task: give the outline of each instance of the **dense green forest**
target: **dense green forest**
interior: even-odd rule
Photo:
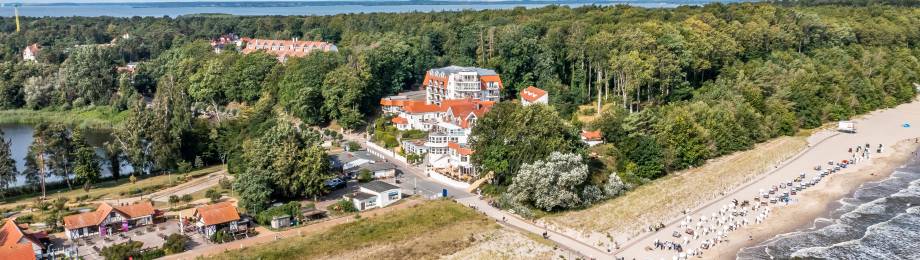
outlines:
[[[308,125],[323,126],[333,122],[350,129],[362,129],[377,110],[378,98],[418,86],[426,69],[448,65],[491,67],[502,75],[504,99],[514,100],[519,90],[531,84],[548,90],[553,111],[548,115],[510,105],[487,115],[473,134],[487,136],[545,133],[547,138],[522,138],[513,142],[475,142],[473,160],[497,177],[499,189],[508,186],[521,166],[549,156],[554,151],[584,153],[586,148],[576,144],[578,127],[601,130],[610,146],[603,154],[616,158],[615,166],[596,169],[591,185],[600,186],[613,171],[629,183],[637,184],[701,163],[712,157],[746,149],[766,139],[913,100],[920,69],[920,9],[870,4],[841,6],[815,0],[816,6],[759,3],[723,4],[667,9],[648,9],[624,6],[551,7],[528,9],[388,14],[383,13],[301,17],[293,16],[250,17],[196,16],[173,18],[23,18],[23,31],[16,33],[13,19],[0,17],[0,108],[58,110],[103,106],[132,115],[115,129],[126,159],[138,169],[168,172],[183,162],[228,163],[233,174],[252,174],[239,183],[241,189],[280,186],[296,190],[275,189],[274,194],[257,194],[265,198],[315,195],[316,178],[283,180],[261,177],[255,165],[276,167],[296,176],[322,175],[315,170],[293,170],[297,163],[324,155],[313,149],[324,135],[285,128],[291,117]],[[227,32],[254,38],[321,40],[338,44],[338,53],[316,53],[281,64],[268,54],[213,53],[207,41]],[[576,120],[579,106],[598,102],[607,105],[600,118],[587,126]],[[35,42],[44,47],[37,63],[20,61],[21,49]],[[292,156],[270,144],[293,139],[290,149],[303,151]],[[141,61],[135,73],[116,73],[115,66]],[[517,125],[501,121],[511,117],[545,123]],[[264,162],[260,155],[281,154],[276,162]]]

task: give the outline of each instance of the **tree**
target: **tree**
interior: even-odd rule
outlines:
[[[129,241],[122,243],[111,245],[111,246],[102,248],[100,254],[107,260],[120,260],[127,259],[130,257],[137,257],[141,255],[140,251],[143,246],[143,242],[130,240]]]
[[[472,161],[481,167],[481,173],[495,172],[494,179],[497,185],[504,186],[509,185],[515,174],[519,172],[521,165],[542,159],[555,151],[566,153],[581,153],[584,149],[584,145],[577,134],[576,130],[569,126],[549,106],[535,105],[524,107],[517,103],[503,102],[497,104],[476,123],[472,130],[471,141],[471,147],[475,152],[471,157]]]
[[[248,212],[255,213],[260,212],[268,208],[271,199],[272,187],[271,175],[267,170],[254,168],[246,168],[245,171],[234,179],[233,188],[239,195],[239,206]]]
[[[60,74],[63,79],[62,83],[65,90],[65,96],[68,102],[72,102],[76,106],[80,106],[90,104],[108,104],[112,95],[116,89],[115,70],[117,58],[113,48],[97,46],[84,46],[74,48],[65,62],[61,65]]]
[[[244,55],[236,60],[230,68],[223,84],[224,94],[226,98],[232,101],[236,101],[249,102],[257,100],[263,89],[266,80],[270,74],[277,66],[278,62],[275,56],[264,52],[257,52]]]
[[[88,191],[93,183],[97,182],[100,177],[101,169],[99,162],[94,149],[85,142],[81,130],[73,130],[73,140],[75,148],[72,156],[74,159],[74,174],[77,182],[82,183],[85,191]]]
[[[357,176],[358,181],[363,183],[372,181],[373,180],[373,176],[371,172],[369,170],[365,169],[361,169],[359,172],[358,177]]]
[[[219,201],[222,195],[218,191],[213,189],[210,189],[206,191],[205,196],[211,200],[211,202],[215,202]]]
[[[583,161],[579,154],[554,152],[545,159],[522,165],[518,174],[514,176],[513,182],[508,188],[507,193],[515,202],[526,205],[531,205],[546,211],[551,211],[561,209],[570,209],[588,205],[592,202],[602,198],[603,194],[598,195],[599,188],[590,183],[587,165]]]
[[[7,140],[2,138],[4,136],[4,132],[0,129],[0,196],[5,198],[6,190],[11,182],[15,181],[15,179],[17,172],[15,165],[15,161],[12,157],[11,146],[11,140]]]
[[[70,175],[74,161],[73,154],[74,148],[71,134],[69,129],[62,124],[57,123],[53,124],[38,124],[35,128],[33,135],[34,140],[32,146],[34,153],[42,158],[44,165],[49,166],[46,172],[60,177],[64,179],[69,188],[72,188]]]
[[[351,64],[341,66],[327,74],[324,81],[324,87],[322,91],[322,95],[324,99],[323,111],[331,118],[337,120],[340,125],[349,129],[355,129],[363,123],[362,108],[367,94],[368,80],[368,74],[361,68]]]
[[[153,122],[151,114],[142,99],[137,99],[131,105],[130,116],[117,126],[113,134],[114,141],[117,145],[119,150],[123,151],[126,159],[131,164],[134,171],[131,176],[138,174],[150,172],[150,156],[152,145],[148,132]]]
[[[118,180],[121,176],[121,161],[123,157],[121,147],[116,142],[110,141],[106,141],[103,146],[105,153],[105,158],[109,163],[110,172],[113,179]]]
[[[191,240],[190,238],[184,235],[180,234],[172,234],[167,236],[165,242],[162,247],[163,250],[165,250],[166,254],[175,254],[183,252],[186,250],[186,247]]]
[[[342,62],[340,56],[335,52],[314,52],[302,58],[292,58],[287,61],[287,67],[284,74],[281,78],[278,88],[278,101],[287,111],[299,118],[309,125],[316,125],[326,121],[326,113],[322,110],[324,102],[323,97],[324,81],[326,74],[339,66]]]

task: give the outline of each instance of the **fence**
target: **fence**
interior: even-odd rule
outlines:
[[[394,159],[403,163],[408,163],[406,158],[398,154],[393,151],[380,146],[370,141],[365,141],[365,145],[369,153],[373,155],[381,158],[385,158],[390,157]]]

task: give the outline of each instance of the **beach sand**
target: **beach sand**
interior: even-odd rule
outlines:
[[[920,146],[912,139],[899,142],[887,155],[874,158],[870,162],[856,165],[854,169],[849,169],[838,174],[830,175],[828,179],[802,193],[797,203],[787,206],[775,207],[770,216],[764,223],[746,226],[729,234],[726,241],[705,252],[702,258],[709,259],[735,259],[737,253],[743,248],[753,246],[779,235],[812,227],[816,219],[828,216],[833,210],[839,206],[836,202],[841,199],[849,196],[863,183],[881,180],[891,175],[897,168],[906,163]]]

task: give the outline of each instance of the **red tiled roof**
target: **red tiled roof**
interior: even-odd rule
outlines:
[[[263,50],[271,54],[282,57],[291,56],[302,57],[313,51],[331,51],[336,50],[336,46],[331,43],[318,41],[280,40],[256,39],[243,38],[243,41],[247,43],[242,53],[247,54],[258,51]]]
[[[4,259],[19,260],[36,260],[35,252],[30,244],[13,244],[11,245],[4,245],[0,246],[0,258]]]
[[[547,94],[547,92],[541,89],[537,88],[533,86],[529,86],[521,91],[520,96],[525,100],[529,102],[534,102],[536,101]]]
[[[196,208],[194,215],[199,216],[204,224],[209,226],[219,224],[241,219],[237,210],[230,202],[222,202],[220,203],[203,206]]]
[[[499,89],[502,89],[503,87],[500,77],[501,76],[495,75],[482,75],[484,76],[480,76],[481,87],[483,90],[487,89],[487,83],[494,82],[498,84]]]
[[[602,139],[602,135],[600,130],[595,130],[597,131],[583,131],[581,135],[585,140],[600,140]]]
[[[452,142],[448,142],[448,148],[456,151],[460,154],[466,156],[466,155],[470,155],[474,153],[474,151],[468,148],[466,148],[461,146],[457,143]]]
[[[422,88],[426,87],[430,85],[436,85],[441,87],[439,88],[446,88],[447,82],[447,78],[445,77],[439,77],[432,74],[430,70],[426,73],[426,74],[422,82]],[[435,83],[439,83],[440,84],[435,84]]]
[[[400,117],[395,117],[391,119],[391,123],[392,122],[395,124],[408,124],[408,120],[406,118]]]
[[[118,207],[115,209],[126,215],[131,219],[145,216],[154,215],[154,207],[150,201],[142,201],[142,202],[125,206]]]
[[[403,108],[406,112],[411,113],[424,113],[443,112],[443,109],[437,105],[431,104],[426,104],[422,101],[420,102],[408,102]]]
[[[4,225],[0,229],[0,246],[7,246],[20,243],[19,242],[25,235],[13,220],[10,219],[5,221]]]

